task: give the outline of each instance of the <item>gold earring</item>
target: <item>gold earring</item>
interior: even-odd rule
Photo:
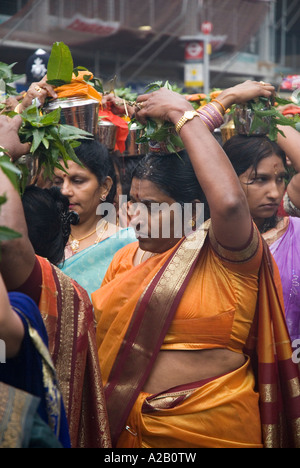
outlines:
[[[195,225],[196,224],[194,219],[191,219],[191,221],[190,219],[188,223],[190,227],[194,227]]]

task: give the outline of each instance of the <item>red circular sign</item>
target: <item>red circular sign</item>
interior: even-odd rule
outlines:
[[[186,44],[185,53],[185,59],[188,60],[198,60],[203,58],[203,54],[204,50],[202,41],[193,41],[195,42],[190,42]]]

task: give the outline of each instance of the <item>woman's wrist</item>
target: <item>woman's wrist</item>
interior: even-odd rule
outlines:
[[[187,105],[184,103],[181,104],[185,104],[180,107],[180,108],[169,110],[168,115],[168,120],[174,124],[175,125],[177,124],[180,119],[184,114],[187,111],[193,111],[194,109],[187,101],[186,103]]]
[[[223,113],[224,114],[226,110],[230,108],[236,101],[236,96],[234,90],[234,88],[228,88],[221,92],[217,97],[217,99],[215,99],[211,102],[213,102],[220,107],[219,108]]]

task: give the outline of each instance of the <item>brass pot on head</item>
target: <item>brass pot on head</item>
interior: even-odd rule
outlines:
[[[100,104],[99,101],[92,99],[87,99],[80,97],[73,97],[69,98],[51,100],[47,105],[43,107],[43,112],[48,113],[60,107],[61,109],[61,116],[60,123],[74,126],[95,135],[97,134],[98,120],[99,108]]]

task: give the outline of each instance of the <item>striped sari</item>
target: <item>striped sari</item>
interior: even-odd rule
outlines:
[[[52,357],[63,397],[69,428],[72,448],[110,448],[110,436],[108,424],[96,344],[94,315],[91,303],[85,290],[44,258],[37,257],[42,271],[42,286],[39,307],[49,338],[49,350]]]

